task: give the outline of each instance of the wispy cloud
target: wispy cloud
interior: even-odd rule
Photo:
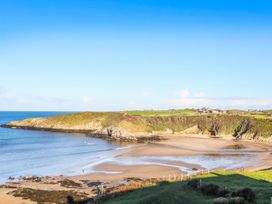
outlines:
[[[204,97],[205,97],[206,94],[205,93],[200,91],[200,92],[195,93],[194,96],[195,97],[199,98]]]
[[[185,108],[198,108],[202,107],[221,108],[240,108],[244,109],[251,108],[265,108],[272,107],[272,100],[266,100],[250,98],[219,98],[207,97],[205,93],[203,92],[190,93],[188,89],[183,89],[182,91],[181,89],[179,96],[175,99],[170,102],[174,107]]]
[[[53,97],[44,97],[23,93],[19,93],[3,88],[0,87],[0,110],[43,110],[62,111],[60,110],[67,111],[72,111],[91,110],[91,107],[92,109],[94,103],[91,97],[87,96],[85,96],[82,98],[68,99]]]
[[[189,90],[186,88],[180,91],[180,97],[183,98],[188,98],[190,95]]]
[[[82,100],[84,106],[87,107],[92,107],[93,105],[93,99],[89,96],[84,96]]]
[[[136,96],[138,97],[119,100],[109,104],[106,100],[99,101],[99,97],[95,99],[89,95],[67,98],[49,97],[32,95],[25,93],[20,93],[0,87],[0,110],[32,110],[73,111],[79,111],[108,110],[141,109],[157,109],[180,108],[200,108],[205,107],[231,109],[229,108],[250,109],[272,109],[272,100],[268,99],[243,98],[231,97],[221,98],[208,96],[204,91],[191,92],[188,88],[182,90],[171,100],[158,100],[155,98],[151,97],[148,92]]]

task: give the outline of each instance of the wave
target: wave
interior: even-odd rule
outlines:
[[[118,147],[114,149],[116,150],[121,150],[128,149],[132,147],[132,145],[124,147]]]
[[[89,142],[85,141],[84,143],[88,145],[95,145],[97,143]]]

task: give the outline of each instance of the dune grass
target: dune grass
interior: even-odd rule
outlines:
[[[152,186],[148,186],[144,188],[138,189],[123,195],[104,202],[104,203],[109,204],[159,204],[189,204],[212,204],[215,197],[206,196],[188,186],[186,181],[179,181],[175,182],[171,182],[168,184]],[[249,187],[256,192],[257,198],[253,203],[264,204],[270,204],[270,200],[272,196],[272,173],[271,169],[266,171],[237,173],[233,172],[220,171],[200,176],[198,177],[202,178],[203,183],[213,183],[218,185],[223,188],[225,187],[232,192],[240,188]]]

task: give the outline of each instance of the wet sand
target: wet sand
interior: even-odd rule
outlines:
[[[141,157],[150,156],[154,159],[150,159],[146,161],[159,163],[168,165],[181,166],[191,169],[199,169],[204,168],[196,163],[188,163],[181,161],[161,160],[160,157],[169,156],[190,156],[205,155],[217,157],[247,155],[253,155],[259,163],[251,166],[243,167],[243,170],[253,171],[270,168],[272,167],[272,144],[259,143],[250,141],[242,141],[236,142],[231,139],[219,138],[215,138],[215,139],[203,136],[193,136],[180,136],[170,137],[166,140],[152,143],[135,145],[124,153],[117,156],[117,160],[120,159],[129,158],[132,160]],[[174,168],[157,165],[125,165],[112,162],[113,163],[103,163],[95,167],[95,170],[100,171],[113,171],[114,173],[109,174],[101,173],[97,173],[78,177],[90,178],[91,179],[95,178],[108,181],[111,180],[116,180],[127,177],[132,176],[143,178],[158,177],[167,176],[171,174],[182,174],[186,173]],[[237,145],[242,149],[234,149]]]
[[[77,180],[75,181],[86,180],[87,180],[109,182],[113,185],[115,185],[123,181],[124,179],[134,177],[143,179],[154,178],[162,178],[166,175],[179,175],[183,174],[179,170],[167,167],[156,165],[133,165],[129,166],[121,165],[108,164],[106,163],[96,167],[97,170],[106,170],[113,171],[111,170],[123,172],[122,173],[114,174],[99,173],[95,173],[87,175],[77,176],[72,177],[72,179]]]
[[[197,137],[195,136],[174,136],[176,137],[171,137],[167,140],[163,141],[135,146],[133,149],[123,154],[122,156],[130,156],[134,157],[139,156],[171,156],[190,155],[194,155],[211,153],[215,153],[250,152],[263,152],[271,150],[272,144],[262,144],[253,142],[243,141],[235,142],[229,139],[228,140],[221,138],[210,138],[202,136]],[[243,148],[238,150],[232,149],[231,150],[230,146],[239,144],[243,146]]]

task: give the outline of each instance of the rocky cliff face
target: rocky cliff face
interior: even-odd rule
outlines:
[[[110,137],[122,139],[147,137],[180,134],[207,134],[211,136],[217,136],[221,134],[230,135],[237,139],[252,139],[266,141],[272,140],[272,121],[268,119],[257,119],[252,117],[248,117],[235,115],[211,115],[183,116],[179,115],[175,116],[132,116],[125,113],[116,113],[80,113],[64,115],[47,118],[37,118],[29,119],[17,122],[12,122],[7,125],[9,127],[13,127],[31,129],[38,129],[58,131],[84,132],[92,134],[104,135]]]

